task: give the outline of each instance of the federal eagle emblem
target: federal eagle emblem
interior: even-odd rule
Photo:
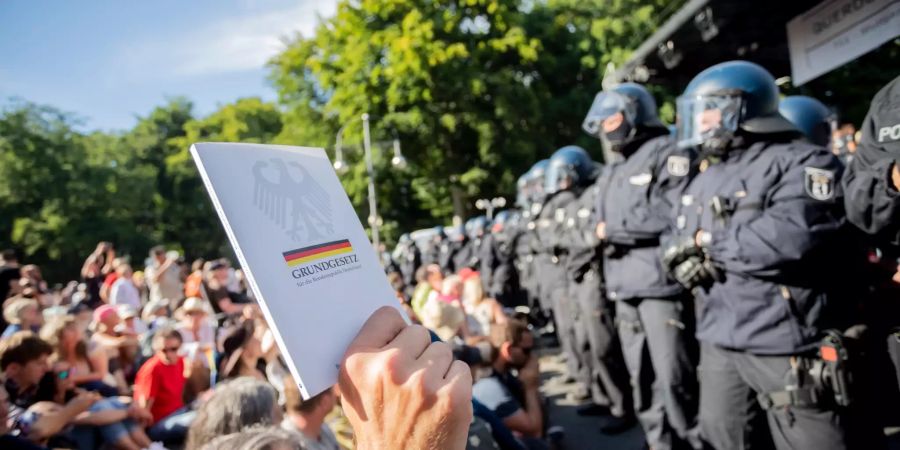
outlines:
[[[254,183],[253,204],[272,221],[284,230],[291,239],[297,241],[316,241],[334,234],[332,219],[332,211],[329,194],[315,181],[306,168],[295,162],[287,163],[281,159],[274,158],[267,161],[257,161],[252,168]]]

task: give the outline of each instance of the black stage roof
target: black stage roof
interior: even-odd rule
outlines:
[[[765,67],[777,78],[791,75],[786,25],[791,19],[819,4],[822,0],[764,0],[752,1],[730,0],[690,0],[637,49],[626,63],[612,74],[607,74],[603,84],[625,81],[632,81],[683,88],[700,71],[716,63],[737,59],[753,61]]]

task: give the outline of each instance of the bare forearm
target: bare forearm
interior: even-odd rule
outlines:
[[[70,404],[68,404],[58,411],[54,413],[41,415],[32,428],[28,436],[31,441],[42,441],[58,433],[76,418],[79,412],[77,408]]]
[[[121,409],[112,409],[91,413],[93,412],[85,412],[77,416],[73,422],[75,425],[87,425],[100,426],[115,423],[124,420],[128,417],[127,410]]]
[[[526,388],[525,397],[525,409],[532,425],[531,435],[539,438],[543,431],[543,415],[542,408],[538,391],[536,388]]]

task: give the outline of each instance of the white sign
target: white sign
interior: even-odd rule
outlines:
[[[251,144],[199,143],[192,146],[191,153],[238,258],[284,358],[305,400],[335,385],[343,353],[371,313],[383,305],[399,307],[374,250],[323,149]]]
[[[827,0],[812,9],[792,19],[787,25],[787,34],[792,70],[792,81],[795,86],[801,85],[874,49],[886,42],[900,35],[900,0]]]

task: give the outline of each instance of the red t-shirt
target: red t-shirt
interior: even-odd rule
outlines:
[[[108,274],[104,280],[103,285],[105,287],[108,289],[113,285],[118,278],[118,274],[116,272],[112,272]]]
[[[168,365],[164,363],[158,354],[148,359],[141,367],[136,376],[134,387],[134,399],[138,402],[142,399],[153,400],[150,411],[153,416],[154,424],[183,406],[182,396],[186,380],[184,376],[184,361],[182,357],[174,364]]]

